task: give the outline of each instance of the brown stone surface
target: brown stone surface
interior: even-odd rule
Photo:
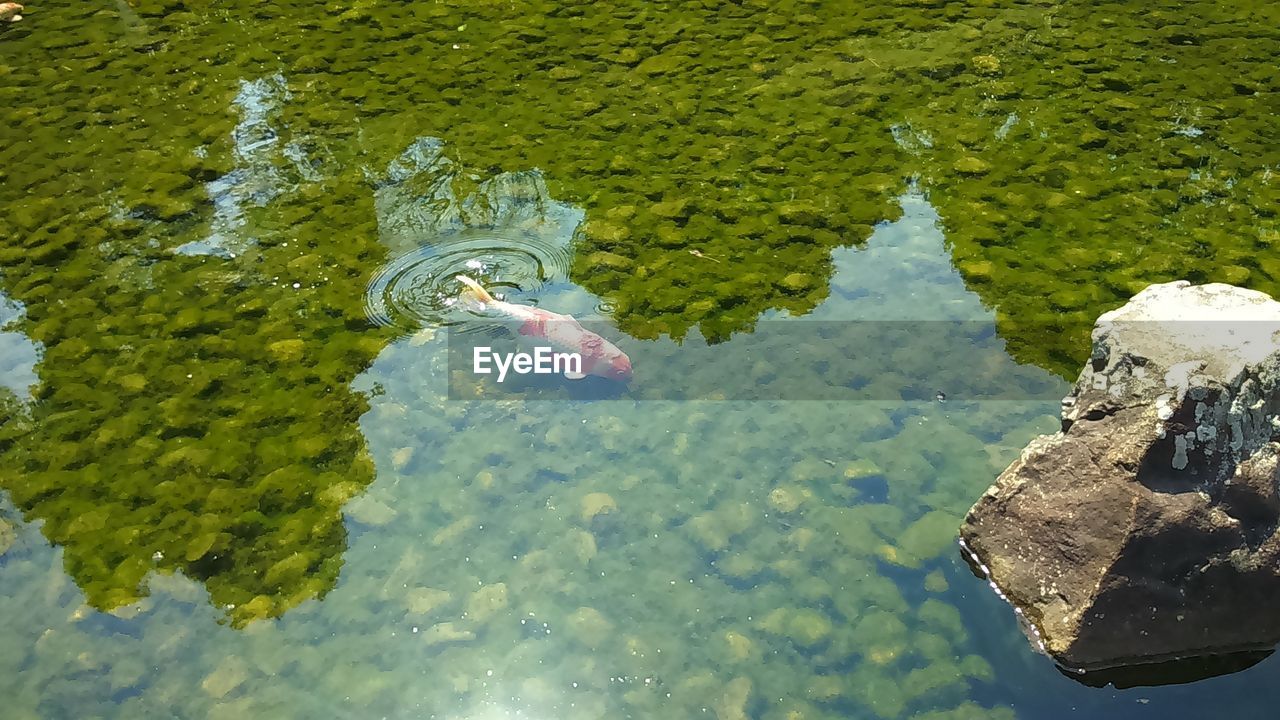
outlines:
[[[1273,607],[1280,594],[1280,494],[1277,490],[1277,412],[1280,408],[1280,304],[1261,294],[1225,285],[1192,286],[1182,282],[1150,286],[1119,310],[1100,316],[1094,335],[1093,355],[1064,404],[1062,432],[1034,440],[969,511],[960,535],[975,562],[1033,626],[1032,638],[1060,663],[1073,668],[1094,669],[1270,647],[1280,641],[1280,615]]]

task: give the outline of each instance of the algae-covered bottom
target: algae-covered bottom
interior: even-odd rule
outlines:
[[[1056,405],[1033,393],[986,405],[964,401],[944,361],[940,402],[888,402],[893,383],[873,368],[851,366],[880,402],[654,402],[651,364],[609,402],[576,402],[572,385],[552,390],[553,402],[449,401],[444,326],[457,321],[448,275],[466,269],[508,297],[606,325],[619,344],[708,390],[717,371],[769,379],[742,340],[761,322],[913,320],[990,322],[1031,385],[1051,388],[1078,363],[1088,322],[1147,282],[1187,277],[1275,290],[1278,11],[1273,3],[878,3],[766,2],[718,3],[257,2],[48,0],[0,35],[0,489],[0,691],[6,717],[872,718],[1257,717],[1278,705],[1275,662],[1197,685],[1122,692],[1090,689],[1062,677],[1021,638],[1011,614],[962,568],[952,541],[962,512],[1031,436],[1055,428]],[[795,360],[827,376],[851,359],[824,353]]]

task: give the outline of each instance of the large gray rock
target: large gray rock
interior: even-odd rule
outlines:
[[[1017,610],[1031,639],[1064,666],[1087,670],[1273,647],[1280,639],[1280,492],[1277,485],[1277,460],[1280,456],[1280,304],[1263,294],[1222,284],[1192,286],[1185,281],[1149,286],[1123,307],[1099,317],[1093,333],[1093,354],[1063,406],[1063,431],[1034,440],[971,509],[961,530],[962,543],[974,563]]]

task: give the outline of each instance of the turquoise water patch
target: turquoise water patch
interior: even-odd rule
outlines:
[[[34,371],[35,366],[39,359],[40,351],[38,346],[22,333],[9,328],[15,328],[25,313],[21,305],[10,300],[0,291],[0,396],[9,395],[15,400],[22,401],[30,400],[31,388],[36,385],[38,379]]]

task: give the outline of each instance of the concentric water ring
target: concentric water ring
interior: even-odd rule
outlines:
[[[389,261],[370,282],[365,293],[366,315],[377,325],[395,327],[408,334],[423,328],[457,324],[475,316],[458,300],[461,285],[453,278],[460,273],[470,276],[495,293],[510,298],[537,293],[545,284],[567,280],[572,254],[567,246],[548,242],[548,238],[536,234],[503,229],[499,230],[466,230],[444,236]],[[534,304],[534,298],[522,298],[521,303]]]

